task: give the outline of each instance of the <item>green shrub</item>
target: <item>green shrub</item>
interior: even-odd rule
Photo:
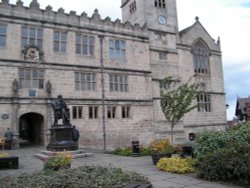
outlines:
[[[112,151],[108,151],[105,153],[111,154],[123,156],[132,156],[132,152],[133,152],[131,147],[126,147],[128,148],[116,148],[116,149]],[[139,156],[149,156],[151,153],[151,149],[148,147],[142,147],[141,145],[140,149]]]
[[[169,172],[178,173],[182,173],[180,174],[186,173],[190,173],[195,171],[195,169],[193,167],[195,160],[191,158],[183,158],[177,157],[173,157],[171,158],[161,158],[157,164],[157,166],[156,164],[157,169]]]
[[[132,154],[132,148],[130,147],[126,147],[128,148],[116,148],[116,149],[111,151],[107,151],[106,153],[111,154],[123,156],[131,156]]]
[[[201,133],[197,135],[196,141],[194,145],[194,154],[197,159],[198,159],[207,154],[221,148],[227,147],[228,144],[231,144],[236,143],[241,145],[245,145],[249,143],[250,143],[250,124],[241,124],[236,126],[232,129],[225,131],[208,130]]]
[[[244,185],[250,185],[250,123],[244,123],[226,131],[206,131],[198,135],[196,142],[194,146],[194,153],[197,158],[197,171],[199,176],[208,180],[219,180],[232,181]]]
[[[44,188],[57,188],[55,187],[66,188],[66,187],[75,188],[122,188],[131,183],[148,183],[148,179],[137,173],[131,172],[126,172],[119,168],[108,167],[92,166],[85,166],[74,169],[62,170],[55,172],[51,172],[47,171],[31,175],[25,174],[21,176],[17,177],[7,177],[0,180],[0,186],[6,188],[12,188],[16,187],[21,188],[35,187]]]
[[[209,180],[217,180],[232,181],[239,184],[244,185],[250,185],[250,144],[246,145],[231,145],[231,147],[223,148],[210,153],[208,153],[202,157],[200,159],[197,163],[197,174],[202,178]]]
[[[150,156],[152,152],[150,148],[148,147],[142,147],[141,146],[139,155],[142,156]]]

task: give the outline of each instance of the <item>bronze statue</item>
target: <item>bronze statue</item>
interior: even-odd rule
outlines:
[[[63,125],[69,125],[70,127],[70,115],[69,110],[66,104],[63,100],[62,95],[58,95],[57,99],[53,104],[52,102],[52,106],[54,111],[54,126],[57,126],[58,124],[58,120],[61,119],[62,119],[63,123]]]

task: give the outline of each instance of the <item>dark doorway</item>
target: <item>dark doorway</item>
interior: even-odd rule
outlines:
[[[19,137],[23,140],[27,141],[30,143],[36,144],[43,145],[43,141],[42,137],[43,133],[43,127],[44,119],[42,115],[37,113],[28,113],[21,116],[19,122]]]

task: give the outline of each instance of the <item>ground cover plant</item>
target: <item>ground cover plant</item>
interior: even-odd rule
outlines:
[[[74,169],[68,169],[56,171],[57,172],[46,170],[39,173],[30,175],[26,174],[16,177],[7,177],[0,180],[0,186],[6,188],[12,188],[16,187],[21,188],[29,188],[33,187],[42,188],[69,188],[67,187],[74,188],[122,188],[131,183],[139,183],[144,184],[149,182],[147,178],[137,173],[133,172],[126,172],[119,168],[115,168],[110,166],[109,167],[93,166],[85,166]]]
[[[187,173],[191,173],[195,172],[195,168],[192,166],[195,164],[195,160],[191,158],[183,158],[176,156],[174,157],[168,158],[164,158],[166,157],[160,159],[156,166],[158,170],[159,169],[160,170],[169,172],[182,174]]]
[[[109,151],[106,151],[106,153],[111,154],[123,156],[132,156],[133,150],[132,152],[132,147],[128,147],[124,148],[117,148],[113,150]],[[150,156],[151,152],[151,149],[148,147],[142,147],[141,145],[140,149],[139,156]]]
[[[218,180],[229,181],[237,183],[237,184],[250,186],[250,123],[245,123],[236,126],[232,129],[225,131],[218,131],[214,130],[210,131],[206,131],[198,136],[195,143],[194,148],[194,153],[197,159],[197,174],[202,178],[209,180]]]

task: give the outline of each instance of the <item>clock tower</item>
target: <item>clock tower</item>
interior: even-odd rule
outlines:
[[[168,76],[174,77],[178,77],[178,53],[177,49],[178,27],[177,15],[176,4],[176,0],[122,0],[122,21],[125,22],[129,21],[132,24],[138,24],[142,27],[147,24],[148,30],[149,43],[150,51],[150,61],[153,78],[153,80],[159,80],[164,78]]]
[[[122,0],[122,18],[123,22],[129,21],[133,24],[137,23],[141,26],[143,26],[147,23],[148,28],[154,30],[161,30],[167,32],[176,33],[178,30],[177,16],[176,5],[176,0]]]
[[[176,0],[122,0],[122,22],[129,22],[132,24],[138,24],[142,27],[146,24],[148,28],[147,33],[149,38],[150,58],[150,64],[152,72],[153,95],[154,115],[154,123],[155,127],[161,126],[164,119],[165,119],[161,111],[160,102],[160,80],[167,77],[172,77],[173,81],[166,87],[171,87],[171,84],[176,84],[176,80],[180,80],[180,77],[178,63],[178,52],[177,48],[178,30],[178,26],[176,4]]]

